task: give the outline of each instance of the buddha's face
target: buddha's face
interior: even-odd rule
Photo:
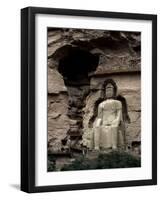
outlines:
[[[105,95],[107,99],[115,97],[114,96],[114,86],[110,83],[108,84],[107,85],[105,89]]]

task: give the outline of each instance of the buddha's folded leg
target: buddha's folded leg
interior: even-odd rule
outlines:
[[[99,150],[100,148],[100,138],[101,130],[100,132],[101,128],[102,127],[95,127],[94,130],[94,148],[95,150]]]
[[[101,140],[100,144],[101,142],[101,147],[106,148],[104,149],[108,148],[111,148],[112,146],[112,137],[111,126],[102,126],[101,129]]]
[[[111,134],[112,132],[111,137],[112,145],[112,149],[117,149],[117,144],[118,146],[117,142],[118,144],[117,140],[118,142],[118,127],[114,126],[111,126]]]

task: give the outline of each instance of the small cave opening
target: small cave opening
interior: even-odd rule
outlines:
[[[60,59],[59,60],[58,69],[59,73],[63,76],[64,82],[67,88],[68,94],[68,116],[70,120],[70,126],[69,130],[67,134],[67,137],[69,137],[71,141],[71,147],[73,147],[77,145],[82,138],[83,130],[82,132],[83,126],[83,109],[85,105],[85,100],[90,90],[90,78],[89,74],[95,71],[98,65],[99,61],[99,56],[95,54],[93,54],[86,50],[82,49],[78,47],[74,47],[70,46],[72,47],[68,47],[66,52],[65,53],[63,48],[63,53]]]
[[[89,84],[89,78],[88,74],[91,72],[95,71],[99,61],[99,56],[91,53],[90,52],[83,49],[81,49],[77,47],[70,47],[72,48],[68,48],[68,53],[59,60],[59,62],[58,71],[62,74],[66,85],[80,85]]]

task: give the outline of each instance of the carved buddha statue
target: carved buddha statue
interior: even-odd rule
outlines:
[[[104,149],[113,148],[111,149],[116,149],[118,145],[118,132],[119,126],[122,120],[122,105],[120,101],[116,100],[116,89],[112,83],[107,83],[107,85],[104,85],[103,91],[105,96],[104,97],[105,100],[101,102],[98,106],[98,110],[96,119],[93,125],[93,138],[94,140],[93,145],[95,150],[99,150],[100,148]]]

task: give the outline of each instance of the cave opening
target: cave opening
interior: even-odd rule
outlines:
[[[58,69],[59,73],[63,76],[64,82],[67,88],[68,94],[68,116],[70,120],[70,127],[68,131],[67,135],[70,139],[71,143],[71,147],[75,148],[77,144],[82,138],[83,130],[82,132],[83,126],[83,109],[85,105],[85,100],[90,90],[90,78],[89,74],[95,71],[98,65],[99,61],[99,56],[95,54],[93,54],[86,50],[82,49],[78,47],[68,47],[66,52],[65,53],[63,49],[63,54],[59,60]]]
[[[65,85],[84,85],[89,84],[89,78],[88,74],[91,72],[95,71],[99,61],[99,56],[95,54],[90,53],[90,52],[85,50],[78,47],[68,47],[68,53],[65,53],[65,54],[59,61],[58,71],[62,74],[65,82]]]

